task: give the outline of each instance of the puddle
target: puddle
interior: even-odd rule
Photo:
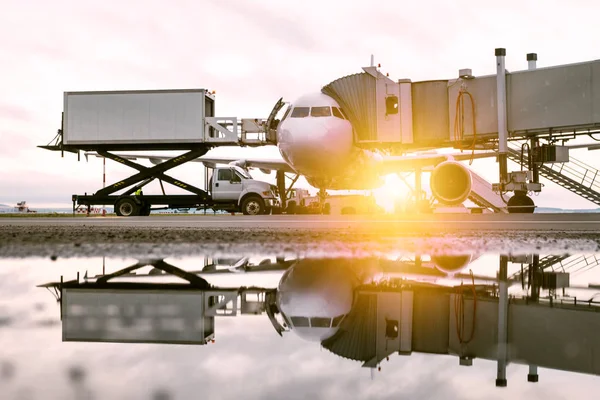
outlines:
[[[0,382],[5,399],[189,399],[203,397],[224,399],[329,398],[501,398],[506,395],[536,399],[570,398],[597,390],[600,371],[600,281],[599,254],[416,254],[399,252],[372,257],[284,257],[266,254],[257,256],[156,258],[142,259],[114,257],[72,258],[0,258]]]

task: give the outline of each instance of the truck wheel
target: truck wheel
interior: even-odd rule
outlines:
[[[140,211],[140,215],[143,216],[149,216],[151,212],[151,205],[149,204],[144,204]]]
[[[325,203],[323,207],[323,212],[321,212],[325,215],[329,215],[331,212],[331,208],[330,203]]]
[[[139,215],[140,210],[138,205],[132,199],[124,198],[117,201],[115,205],[115,211],[118,216],[124,216],[126,217]]]
[[[278,215],[282,214],[282,208],[280,207],[273,207],[272,210],[272,215]]]
[[[272,208],[270,207],[265,207],[263,214],[266,215],[270,215],[272,211]]]
[[[264,213],[265,206],[263,199],[257,196],[249,196],[243,200],[242,205],[242,211],[244,215],[260,215]]]
[[[287,203],[286,213],[289,214],[295,214],[296,212],[296,203],[295,201],[291,201]]]

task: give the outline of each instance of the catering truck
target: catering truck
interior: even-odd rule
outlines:
[[[252,118],[238,120],[234,117],[215,118],[215,95],[204,89],[186,89],[181,90],[104,91],[84,92],[65,92],[61,126],[53,143],[39,147],[49,150],[76,153],[79,157],[80,151],[92,152],[101,157],[113,160],[136,170],[130,177],[106,186],[92,194],[72,195],[73,207],[113,204],[117,216],[149,216],[151,209],[168,208],[208,208],[255,215],[277,212],[280,208],[276,186],[252,179],[246,170],[234,165],[215,167],[209,184],[203,189],[167,175],[166,171],[203,156],[209,150],[217,146],[258,146],[276,143],[275,131],[271,128],[277,111],[283,104],[281,98],[267,120]],[[159,156],[149,168],[136,162],[135,155],[118,155],[119,151],[180,151],[178,155]],[[162,194],[144,194],[142,188],[154,180],[159,180]],[[163,181],[190,193],[191,194],[166,194]]]
[[[160,207],[167,209],[192,208],[201,209],[209,208],[216,211],[241,212],[246,215],[256,215],[276,213],[280,206],[276,191],[276,186],[262,181],[255,180],[242,168],[234,166],[215,167],[207,192],[198,194],[184,195],[167,194],[153,195],[144,194],[140,187],[133,194],[111,195],[96,194],[88,195],[73,195],[72,199],[74,204],[84,205],[89,207],[93,205],[114,204],[115,213],[119,216],[146,216],[150,215],[151,210]]]

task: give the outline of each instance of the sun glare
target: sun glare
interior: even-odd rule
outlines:
[[[385,184],[381,187],[373,191],[376,203],[381,207],[385,209],[386,212],[394,212],[395,204],[398,200],[405,200],[409,195],[411,191],[398,175],[394,174],[385,176]]]

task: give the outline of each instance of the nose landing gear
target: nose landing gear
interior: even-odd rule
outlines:
[[[328,196],[327,191],[324,189],[320,189],[318,193],[319,205],[320,210],[320,214],[327,215],[331,214],[331,208],[330,203],[326,202],[326,200]]]

